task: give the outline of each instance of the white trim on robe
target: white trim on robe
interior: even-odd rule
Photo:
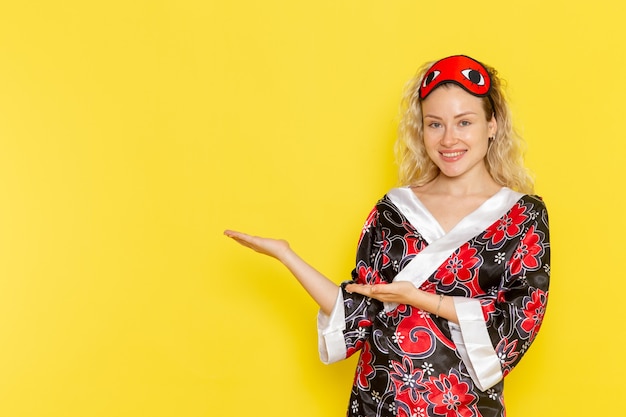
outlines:
[[[347,350],[343,333],[345,329],[345,316],[344,301],[342,292],[340,289],[337,299],[330,316],[326,315],[320,310],[318,313],[317,323],[318,335],[318,348],[320,359],[324,364],[330,364],[342,360],[346,358]]]
[[[478,300],[464,297],[453,297],[456,310],[460,325],[448,321],[453,340],[458,352],[467,368],[472,380],[481,391],[485,391],[499,382],[503,377],[500,361],[492,345],[484,319],[482,308]]]

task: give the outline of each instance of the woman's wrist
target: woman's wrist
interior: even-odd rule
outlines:
[[[440,294],[437,306],[435,310],[435,315],[438,319],[442,303],[444,299],[444,295],[442,294]]]
[[[288,243],[286,243],[285,247],[275,254],[275,258],[287,266],[291,263],[293,263],[294,260],[299,258],[297,254],[292,250]]]

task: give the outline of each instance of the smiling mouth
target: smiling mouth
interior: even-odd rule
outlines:
[[[441,155],[444,157],[448,158],[452,158],[463,155],[466,152],[462,151],[457,151],[459,152],[451,152],[447,153],[441,152]]]

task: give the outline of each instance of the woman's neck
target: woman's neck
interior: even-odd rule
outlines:
[[[490,196],[501,190],[502,186],[495,182],[491,176],[486,172],[471,176],[453,177],[449,177],[440,173],[436,178],[422,187],[422,191],[433,194],[443,194],[456,197],[485,195]]]

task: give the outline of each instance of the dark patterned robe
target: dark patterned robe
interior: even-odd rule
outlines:
[[[543,320],[548,296],[550,251],[547,211],[539,197],[520,194],[504,188],[446,233],[409,188],[398,188],[390,191],[379,201],[368,217],[359,240],[357,263],[352,275],[354,282],[371,284],[388,283],[394,280],[409,281],[424,291],[452,296],[459,320],[459,325],[409,305],[392,305],[345,291],[343,283],[334,309],[330,316],[318,315],[320,357],[325,364],[337,361],[361,351],[348,409],[348,416],[410,416],[483,417],[504,416],[503,378],[520,360],[536,336]]]

